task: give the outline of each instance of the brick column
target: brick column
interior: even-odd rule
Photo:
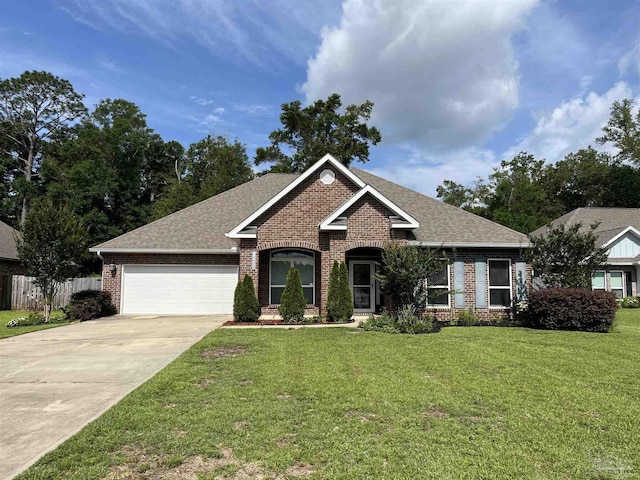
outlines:
[[[239,273],[239,281],[242,281],[246,274],[251,275],[254,285],[256,296],[258,295],[259,281],[259,255],[257,249],[257,239],[241,239],[240,246]]]

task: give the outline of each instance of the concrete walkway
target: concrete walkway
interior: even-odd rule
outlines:
[[[45,330],[0,340],[0,480],[10,479],[25,469],[47,452],[74,434],[160,370],[209,332],[231,318],[226,316],[180,317],[131,316],[119,316]]]

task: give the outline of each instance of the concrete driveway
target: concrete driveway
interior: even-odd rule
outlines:
[[[0,479],[11,479],[57,445],[74,434],[160,370],[209,332],[223,324],[231,316],[172,317],[119,315],[109,318],[40,331],[0,340]]]

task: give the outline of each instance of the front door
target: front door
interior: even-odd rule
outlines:
[[[375,269],[375,261],[358,261],[350,261],[350,282],[352,289],[354,304],[354,311],[361,313],[373,313],[375,310],[375,281],[374,277]]]

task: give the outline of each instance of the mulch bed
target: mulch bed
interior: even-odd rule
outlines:
[[[353,319],[348,322],[344,323],[324,322],[319,322],[307,323],[303,322],[297,323],[286,323],[282,320],[259,320],[256,322],[242,322],[228,321],[223,324],[223,326],[268,326],[272,325],[289,326],[312,325],[319,325],[323,324],[332,325],[348,325],[349,323],[353,323],[356,321]]]

